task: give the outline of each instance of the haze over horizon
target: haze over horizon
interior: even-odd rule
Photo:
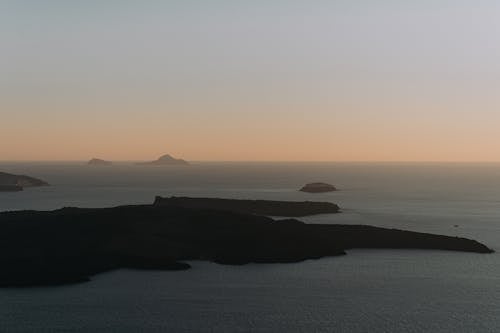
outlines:
[[[0,160],[85,160],[96,157],[112,160],[152,160],[165,153],[188,160],[279,161],[499,161],[500,87],[500,2],[492,1],[449,0],[412,2],[378,1],[254,1],[250,2],[218,1],[203,3],[192,1],[90,1],[75,3],[54,0],[42,1],[7,1],[0,2]]]

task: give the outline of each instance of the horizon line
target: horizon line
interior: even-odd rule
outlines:
[[[500,163],[500,160],[477,160],[479,161],[471,160],[198,160],[192,159],[194,160],[184,159],[188,162],[197,163],[466,163],[477,164],[496,163]],[[0,160],[0,163],[33,163],[56,162],[88,162],[90,159],[59,159],[19,160],[12,159],[12,160]],[[106,159],[106,161],[121,163],[128,163],[150,161],[150,160],[141,159],[125,160],[119,159],[115,160],[111,159]]]

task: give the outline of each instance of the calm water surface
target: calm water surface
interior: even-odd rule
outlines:
[[[296,264],[225,266],[202,262],[192,262],[193,269],[182,272],[145,272],[124,270],[98,275],[90,283],[61,287],[18,289],[0,289],[0,332],[204,332],[245,332],[249,331],[296,332],[500,332],[500,256],[437,251],[403,250],[351,250],[347,256],[314,260]],[[324,200],[338,203],[343,208],[343,214],[308,217],[302,220],[313,223],[367,224],[474,238],[500,251],[500,164],[481,164],[283,163],[194,163],[189,167],[146,167],[124,163],[109,167],[89,167],[76,163],[0,163],[0,171],[28,174],[51,182],[51,187],[31,189],[18,193],[0,193],[0,210],[53,209],[65,206],[95,207],[152,202],[155,195],[178,195],[291,200]],[[296,191],[305,183],[315,181],[331,182],[340,188],[340,192],[312,195]]]

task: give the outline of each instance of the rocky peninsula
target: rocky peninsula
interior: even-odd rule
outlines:
[[[0,172],[0,192],[9,192],[22,191],[26,187],[31,187],[48,186],[49,184],[42,180],[35,178],[23,175],[19,175],[11,174],[3,172]]]
[[[306,224],[294,219],[277,220],[267,217],[224,210],[189,208],[171,205],[154,204],[95,209],[65,208],[53,211],[21,211],[0,213],[0,266],[0,287],[55,285],[88,281],[93,274],[121,268],[169,270],[189,269],[190,265],[181,261],[204,260],[222,264],[235,265],[250,263],[286,263],[346,254],[346,250],[354,248],[403,248],[463,251],[479,253],[489,253],[493,251],[477,241],[461,238],[358,225],[340,225]]]

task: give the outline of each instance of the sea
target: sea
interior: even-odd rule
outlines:
[[[192,269],[182,272],[119,270],[94,276],[91,282],[57,287],[15,288],[0,288],[0,332],[331,332],[500,332],[500,253],[482,254],[427,250],[399,250],[353,249],[347,255],[289,264],[252,264],[241,266],[228,266],[199,261],[190,262]],[[106,207],[119,205],[152,203],[156,195],[258,199],[327,201],[337,203],[342,209],[341,214],[321,215],[302,218],[306,223],[340,224],[362,224],[473,238],[500,252],[500,163],[325,163],[194,162],[189,166],[142,166],[124,162],[109,166],[89,166],[79,162],[0,162],[0,171],[33,176],[49,182],[49,187],[31,188],[15,193],[0,193],[0,211],[23,210],[49,210],[65,207]],[[309,182],[327,182],[335,185],[340,191],[321,194],[302,193],[297,189]]]

